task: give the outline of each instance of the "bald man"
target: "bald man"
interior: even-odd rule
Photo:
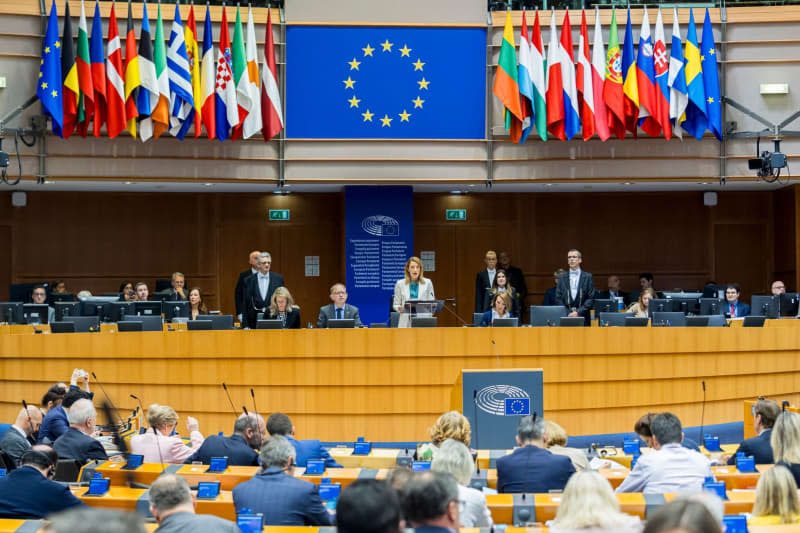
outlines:
[[[239,274],[238,280],[235,290],[235,303],[237,316],[240,322],[242,321],[242,313],[244,308],[245,294],[245,283],[248,278],[258,272],[257,265],[261,251],[255,250],[249,254],[249,268]]]
[[[42,421],[42,413],[37,407],[28,405],[27,409],[22,408],[19,412],[15,422],[7,431],[4,437],[0,443],[0,448],[8,454],[14,461],[18,467],[23,453],[31,449],[32,445],[28,439],[34,433],[38,431]]]

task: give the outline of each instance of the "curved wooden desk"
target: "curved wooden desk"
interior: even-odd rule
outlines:
[[[649,411],[673,411],[686,426],[700,426],[702,394],[700,383],[704,379],[707,386],[705,425],[740,420],[743,400],[763,395],[798,402],[797,384],[800,379],[800,320],[779,320],[761,328],[448,328],[266,331],[181,331],[132,333],[34,334],[20,326],[0,326],[0,420],[14,420],[22,397],[35,404],[53,382],[67,380],[75,367],[94,371],[120,411],[135,408],[130,392],[150,403],[170,404],[181,415],[180,431],[188,414],[199,419],[202,432],[232,431],[234,416],[220,383],[226,382],[238,412],[244,403],[251,409],[250,386],[255,389],[257,404],[263,412],[285,412],[291,416],[299,438],[312,437],[327,441],[354,441],[358,435],[374,441],[427,440],[427,429],[441,413],[450,409],[450,392],[461,368],[544,368],[544,415],[557,421],[573,435],[629,432],[638,416]],[[98,404],[104,397],[93,383]]]

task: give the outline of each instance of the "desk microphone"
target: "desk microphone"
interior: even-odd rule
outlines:
[[[109,405],[114,411],[114,412],[119,419],[122,427],[124,427],[125,423],[120,414],[118,410],[114,405],[112,401],[94,372],[90,372],[95,381],[101,389],[107,400]],[[112,425],[112,418],[107,418],[108,422]]]
[[[145,412],[141,401],[136,395],[132,394],[129,394],[131,398],[136,400],[139,404],[140,412],[141,412],[141,416],[144,416]],[[139,425],[140,429],[140,433],[141,432],[143,425],[141,422],[141,417],[140,419]]]
[[[251,386],[250,391],[253,403],[254,413],[256,416],[257,417],[258,416],[258,412],[255,399],[254,390]]]
[[[30,415],[28,411],[28,405],[24,399],[22,399],[22,403],[30,426],[31,432],[32,435],[34,432],[34,428]]]
[[[492,337],[491,341],[498,368],[501,366],[497,348],[495,340]]]
[[[227,387],[225,383],[226,382],[222,382],[222,386],[225,392],[233,411],[234,415],[238,418],[239,415],[233,403]]]
[[[703,433],[704,429],[704,412],[706,400],[706,385],[704,380],[701,382],[703,394],[702,407],[701,415],[700,438],[700,444],[704,444],[704,437]]]
[[[127,461],[129,453],[127,444],[120,434],[119,429],[116,425],[110,424],[113,440],[117,446],[122,455]],[[108,420],[112,420],[112,408],[116,411],[118,416],[120,415],[106,395],[107,401],[103,403],[102,408]],[[135,482],[134,475],[132,470],[127,470],[127,481],[129,486],[133,487]],[[94,373],[92,373],[92,374],[94,378]]]
[[[447,310],[451,314],[456,317],[456,319],[460,322],[462,326],[469,326],[471,325],[464,320],[454,311],[445,305],[448,302],[452,303],[453,307],[456,307],[456,298],[450,298],[442,300],[443,304],[443,309]]]

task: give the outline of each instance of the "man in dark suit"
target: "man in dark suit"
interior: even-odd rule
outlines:
[[[295,428],[287,415],[282,413],[272,413],[267,420],[267,430],[270,436],[283,436],[293,445],[296,451],[295,462],[297,466],[305,467],[308,460],[324,460],[327,468],[339,468],[343,467],[334,460],[326,449],[322,447],[319,440],[301,440],[299,441],[295,439]]]
[[[244,508],[248,508],[254,513],[264,514],[264,524],[276,526],[332,526],[332,517],[327,511],[320,498],[317,486],[310,482],[294,477],[293,472],[296,450],[286,438],[277,435],[269,437],[265,445],[261,450],[261,470],[247,482],[237,485],[233,490],[233,499],[237,514]]]
[[[229,466],[235,465],[240,466],[258,466],[258,455],[255,450],[260,447],[266,433],[265,423],[262,417],[253,413],[239,415],[235,423],[233,435],[229,437],[214,435],[208,436],[200,447],[185,463],[190,464],[195,461],[200,461],[204,464],[209,464],[212,457],[227,457]]]
[[[259,257],[257,265],[258,271],[256,274],[248,278],[245,283],[245,294],[242,327],[256,328],[258,312],[267,312],[272,295],[277,288],[284,286],[284,281],[281,274],[270,272],[272,260],[271,255],[267,252],[263,252]]]
[[[558,281],[559,277],[567,271],[561,268],[560,268],[553,272],[554,280],[554,285],[546,290],[543,299],[542,306],[552,306],[559,305],[556,297],[556,293]]]
[[[38,443],[43,444],[52,444],[59,437],[67,431],[69,427],[69,423],[67,411],[77,400],[89,398],[89,393],[82,391],[76,387],[70,387],[61,404],[50,409],[43,419],[38,435]]]
[[[337,283],[330,288],[330,299],[334,303],[321,307],[317,323],[317,328],[323,329],[328,327],[328,320],[333,319],[354,319],[354,326],[359,328],[362,324],[359,315],[359,311],[357,307],[346,303],[348,295],[345,284]]]
[[[185,287],[185,276],[179,272],[174,272],[171,277],[171,288],[163,301],[188,301],[188,296]]]
[[[742,452],[747,456],[753,456],[755,464],[770,464],[774,463],[774,459],[773,452],[770,441],[773,426],[777,418],[781,413],[781,407],[774,401],[765,399],[761,399],[753,406],[754,428],[757,436],[752,438],[743,440],[734,454],[728,458],[727,463],[731,465],[735,464],[737,453]]]
[[[738,283],[727,284],[725,293],[726,297],[726,301],[723,305],[724,314],[729,318],[736,318],[748,316],[750,313],[750,306],[747,304],[739,301],[740,291],[741,289]]]
[[[195,514],[194,503],[190,489],[184,478],[173,474],[167,474],[159,477],[152,484],[149,491],[150,512],[160,525],[155,531],[162,533],[187,533],[202,532],[227,533],[240,533],[238,526],[234,523],[216,516]]]
[[[621,289],[621,283],[618,275],[610,275],[607,280],[607,290],[597,292],[597,299],[608,299],[615,300],[620,296],[623,300],[623,304],[626,309],[630,302],[630,295]]]
[[[476,276],[475,295],[475,313],[482,313],[488,310],[490,303],[492,286],[496,272],[497,264],[497,256],[495,251],[490,250],[485,253],[484,261],[486,265],[486,269],[478,272]]]
[[[497,489],[499,493],[546,493],[551,490],[563,490],[568,480],[575,470],[569,457],[561,455],[556,455],[547,450],[544,444],[545,436],[545,421],[541,419],[535,420],[533,416],[523,416],[518,424],[516,441],[519,447],[511,454],[497,460]]]
[[[240,322],[242,321],[242,314],[244,309],[245,287],[246,279],[258,272],[257,265],[258,259],[261,253],[260,251],[256,250],[250,253],[249,258],[249,268],[239,274],[235,290],[235,298],[236,314]]]
[[[507,272],[508,282],[517,292],[522,314],[524,314],[526,306],[527,287],[523,271],[519,268],[512,265],[510,255],[504,251],[498,253],[498,260],[499,266]]]
[[[447,473],[431,471],[426,471],[412,475],[401,490],[401,506],[404,516],[417,533],[439,533],[458,532],[460,525],[460,516],[459,509],[460,501],[458,484],[453,476]]]
[[[72,494],[67,486],[51,480],[58,461],[58,455],[51,447],[43,445],[37,445],[25,452],[21,458],[21,466],[0,480],[0,518],[22,518],[43,519],[51,514],[73,507],[80,507],[85,505]]]
[[[401,533],[401,509],[397,492],[387,481],[372,479],[358,479],[343,489],[337,502],[336,511],[336,523],[337,533]]]
[[[558,305],[564,305],[570,317],[584,316],[586,326],[590,326],[590,314],[595,296],[592,274],[581,271],[582,255],[577,249],[571,249],[567,255],[569,270],[560,276],[557,284],[556,295]]]
[[[69,408],[69,429],[54,442],[53,447],[62,459],[72,459],[84,464],[91,460],[109,460],[102,444],[90,436],[95,432],[97,413],[91,401],[87,399],[79,399]]]
[[[40,410],[34,406],[29,406],[26,408],[21,409],[14,424],[9,427],[5,435],[0,443],[0,449],[8,454],[15,462],[15,466],[19,466],[21,456],[32,447],[30,440],[31,435],[39,429],[42,419],[42,414]]]

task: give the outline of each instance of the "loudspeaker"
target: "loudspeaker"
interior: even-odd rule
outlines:
[[[11,201],[13,207],[25,207],[27,203],[27,196],[25,192],[20,191],[12,192]]]
[[[711,191],[703,192],[703,198],[704,206],[716,206],[718,202],[718,196],[716,192]]]

